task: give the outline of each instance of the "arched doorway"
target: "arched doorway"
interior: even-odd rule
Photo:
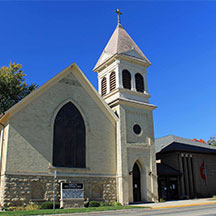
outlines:
[[[140,174],[140,170],[138,165],[137,164],[136,162],[133,167],[133,197],[134,202],[138,202],[141,201],[141,191],[140,176],[141,178]]]

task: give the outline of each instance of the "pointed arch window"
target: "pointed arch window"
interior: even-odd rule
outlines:
[[[123,70],[122,73],[123,83],[123,87],[127,89],[131,89],[131,75],[129,71],[127,70]]]
[[[139,92],[144,92],[144,80],[142,75],[138,73],[135,74],[135,78],[136,90]]]
[[[57,167],[66,167],[81,168],[85,168],[86,164],[85,158],[86,152],[86,133],[84,121],[81,114],[74,104],[70,102],[62,107],[58,113],[55,119],[54,126],[54,132],[53,155],[53,165]]]
[[[106,94],[107,90],[107,84],[106,77],[104,77],[101,82],[101,94],[102,96]]]
[[[114,90],[116,87],[116,75],[114,71],[110,74],[110,91]]]

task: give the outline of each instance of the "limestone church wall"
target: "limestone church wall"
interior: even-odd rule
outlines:
[[[124,106],[125,111],[126,123],[127,128],[126,133],[127,150],[128,170],[132,170],[134,163],[137,161],[141,170],[141,183],[142,181],[141,190],[141,195],[142,199],[148,201],[157,200],[157,179],[155,161],[155,156],[154,135],[152,110],[142,109],[139,106],[137,107]],[[133,128],[134,124],[138,124],[142,129],[141,133],[138,135],[134,133]],[[132,194],[133,194],[132,189],[132,174],[129,178],[130,190],[130,196],[129,198],[131,202],[133,201]]]
[[[35,175],[37,176],[29,175],[5,175],[2,180],[2,185],[5,190],[0,191],[1,202],[2,206],[6,207],[13,206],[20,206],[27,205],[31,202],[41,203],[45,201],[53,201],[53,183],[54,181],[52,176],[43,176]],[[95,200],[113,202],[117,200],[116,193],[116,179],[111,177],[72,177],[58,176],[55,182],[56,192],[56,201],[60,200],[60,182],[64,181],[71,182],[82,182],[84,185],[84,194],[85,198],[90,198],[88,199]]]
[[[15,204],[18,197],[24,200],[30,201],[31,188],[32,182],[40,182],[45,191],[45,199],[50,199],[51,189],[51,176],[53,176],[53,170],[56,169],[59,175],[64,175],[64,180],[70,180],[72,175],[84,177],[78,179],[73,176],[72,180],[81,180],[88,185],[86,187],[86,198],[91,198],[92,196],[87,188],[94,182],[104,186],[100,190],[102,194],[99,198],[108,199],[105,190],[110,192],[109,200],[116,200],[115,182],[116,170],[116,147],[115,120],[111,118],[104,112],[104,108],[86,84],[76,75],[70,73],[67,77],[63,77],[56,83],[47,89],[42,93],[28,102],[28,104],[11,117],[8,123],[8,140],[5,139],[3,155],[7,158],[2,165],[1,192],[2,203],[6,205],[13,203]],[[86,129],[86,168],[56,168],[52,166],[53,138],[53,128],[56,115],[62,106],[70,101],[79,109],[84,120]],[[112,192],[106,189],[112,183]]]
[[[152,119],[153,119],[152,115],[152,111],[144,109],[142,109],[134,107],[130,107],[126,106],[128,107],[124,107],[126,111],[127,138],[127,142],[128,144],[139,143],[144,143],[149,144],[149,142],[154,140],[153,122]],[[142,130],[141,134],[137,135],[134,133],[133,128],[133,127],[136,123],[137,124],[141,126]]]
[[[9,134],[6,170],[8,172],[35,172],[45,173],[49,172],[49,168],[52,164],[53,132],[53,128],[55,117],[60,108],[68,101],[72,101],[77,107],[82,114],[85,122],[86,130],[86,168],[88,169],[79,170],[79,172],[99,174],[115,174],[116,170],[115,130],[115,124],[108,119],[100,108],[96,104],[94,100],[80,84],[74,85],[60,81],[30,103],[23,109],[10,119]],[[71,75],[67,78],[75,81],[75,77]]]

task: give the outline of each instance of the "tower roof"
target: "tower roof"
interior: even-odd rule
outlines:
[[[145,62],[149,66],[151,65],[150,61],[147,58],[133,40],[122,26],[120,23],[117,26],[110,39],[102,53],[99,59],[94,68],[94,70],[105,62],[113,56],[117,54],[121,55],[125,55],[131,57],[136,58]]]

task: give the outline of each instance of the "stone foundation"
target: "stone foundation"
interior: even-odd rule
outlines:
[[[65,199],[61,201],[60,202],[60,208],[83,208],[84,206],[84,199]]]
[[[12,175],[3,175],[1,180],[0,203],[2,207],[16,206],[20,206],[27,205],[32,202],[40,203],[46,201],[53,201],[53,177],[49,176]],[[97,200],[109,202],[117,201],[116,192],[116,179],[111,177],[64,177],[58,176],[56,180],[56,201],[60,201],[60,182],[82,182],[84,185],[84,198],[91,200]]]

